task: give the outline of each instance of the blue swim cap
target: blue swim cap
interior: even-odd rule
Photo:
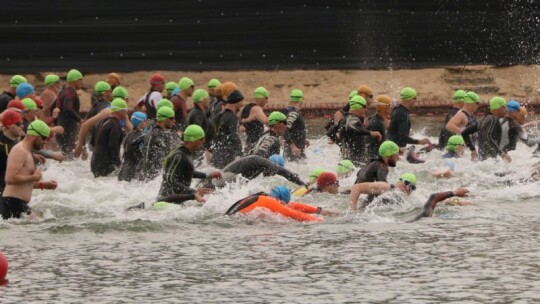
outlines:
[[[34,92],[34,88],[31,84],[27,83],[22,83],[16,87],[16,93],[17,97],[21,98],[26,96]]]
[[[269,195],[274,198],[275,198],[285,203],[289,203],[291,198],[291,195],[287,187],[283,186],[276,186],[270,191]]]
[[[514,100],[510,100],[506,105],[507,111],[510,112],[519,111],[521,109],[521,105],[516,101]]]
[[[147,119],[147,115],[145,113],[141,112],[134,112],[131,117],[131,123],[132,123],[134,127],[136,127],[145,120]]]
[[[285,165],[285,161],[284,157],[278,154],[274,154],[269,157],[269,160],[273,162],[273,163],[282,167],[286,166]]]
[[[178,87],[174,89],[171,94],[171,97],[177,95],[180,91],[179,87]]]

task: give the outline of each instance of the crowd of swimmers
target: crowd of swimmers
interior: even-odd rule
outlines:
[[[302,90],[294,89],[290,92],[288,104],[282,111],[274,111],[267,115],[264,110],[270,95],[265,87],[257,87],[246,99],[235,83],[210,79],[206,89],[198,88],[192,79],[184,77],[177,82],[168,81],[159,73],[149,77],[149,90],[134,103],[130,103],[128,90],[121,86],[121,77],[114,72],[94,85],[91,107],[84,118],[80,113],[81,104],[77,91],[82,87],[84,76],[73,68],[64,78],[51,74],[44,78],[45,89],[39,94],[23,75],[15,75],[10,79],[9,86],[0,96],[0,119],[2,126],[0,137],[0,174],[5,177],[0,181],[0,212],[5,219],[31,214],[30,202],[33,189],[57,189],[55,180],[44,181],[38,166],[47,158],[60,162],[90,157],[90,169],[95,177],[115,176],[121,181],[144,183],[162,176],[161,188],[157,190],[155,207],[181,203],[191,200],[203,203],[216,189],[237,181],[240,176],[249,181],[262,174],[266,176],[279,175],[299,186],[296,190],[280,185],[267,192],[256,193],[233,204],[225,214],[246,213],[259,207],[301,221],[318,221],[336,212],[290,200],[301,200],[302,196],[323,193],[349,196],[349,209],[364,209],[385,192],[409,194],[416,189],[417,182],[415,174],[403,172],[395,184],[387,180],[389,168],[395,167],[403,155],[411,163],[423,163],[414,150],[415,145],[423,145],[426,152],[436,149],[444,150],[445,167],[432,172],[434,177],[451,177],[454,170],[453,159],[462,157],[468,147],[472,159],[480,161],[499,157],[508,162],[512,161],[508,152],[515,149],[519,140],[530,146],[539,144],[539,138],[526,133],[522,127],[527,111],[519,102],[495,96],[489,101],[489,111],[479,120],[475,115],[481,100],[476,93],[457,90],[452,99],[452,106],[441,128],[438,144],[427,138],[418,139],[411,136],[411,111],[417,98],[417,92],[411,87],[404,87],[395,106],[390,95],[375,95],[369,86],[363,85],[349,94],[348,100],[326,126],[329,143],[339,145],[341,159],[336,170],[314,169],[307,180],[285,167],[286,162],[304,162],[309,141],[301,109],[305,100]],[[423,209],[412,221],[431,215],[438,202],[444,201],[449,204],[466,205],[471,203],[457,198],[468,195],[468,189],[458,188],[452,191],[434,193],[430,196]],[[356,181],[350,189],[340,191],[339,180],[356,172]],[[205,161],[216,170],[208,173],[197,170]],[[539,166],[535,166],[530,179],[537,180]],[[192,179],[201,179],[199,186],[193,187]],[[384,203],[396,203],[385,195]],[[150,207],[144,203],[129,209]],[[359,205],[361,194],[366,196]],[[188,110],[188,101],[194,106]]]

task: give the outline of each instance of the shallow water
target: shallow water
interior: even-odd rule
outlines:
[[[426,165],[415,165],[401,162],[390,172],[389,181],[395,181],[401,173],[409,171],[417,174],[419,189],[396,206],[375,205],[360,213],[347,212],[347,196],[308,196],[301,200],[343,213],[339,216],[326,218],[323,224],[301,224],[258,210],[248,216],[222,216],[232,203],[250,193],[270,189],[272,185],[286,183],[280,178],[258,178],[244,186],[233,185],[211,196],[202,208],[195,203],[158,210],[123,211],[127,207],[143,201],[151,202],[159,189],[160,179],[147,184],[117,182],[115,178],[93,179],[88,162],[78,161],[61,164],[50,163],[44,176],[57,179],[60,185],[56,192],[35,191],[31,206],[44,214],[41,220],[12,220],[0,222],[0,247],[10,262],[9,285],[0,288],[1,303],[187,303],[350,303],[373,302],[396,303],[440,303],[453,302],[476,303],[530,303],[540,301],[540,204],[538,183],[506,185],[500,181],[529,176],[528,167],[539,160],[530,157],[532,149],[520,144],[512,154],[513,161],[510,165],[492,160],[474,164],[466,158],[456,161],[457,178],[437,181],[430,176],[431,171],[442,164],[439,151],[426,155]],[[438,206],[433,217],[410,223],[404,222],[418,212],[430,193],[452,189],[459,186],[467,186],[472,192],[470,199],[477,205],[466,207]],[[312,145],[308,150],[309,161],[305,164],[286,164],[303,176],[318,165],[333,170],[338,159],[338,149],[313,135]],[[413,123],[419,133],[436,136],[439,117],[418,118]],[[494,172],[514,171],[504,177],[495,177]],[[355,178],[351,177],[341,184],[349,187]],[[311,121],[313,125],[321,126],[320,121]]]

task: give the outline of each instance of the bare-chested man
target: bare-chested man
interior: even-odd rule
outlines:
[[[0,209],[3,219],[14,218],[19,218],[24,214],[31,214],[31,209],[28,205],[31,199],[33,188],[46,189],[56,189],[57,185],[56,181],[43,181],[41,172],[36,168],[32,154],[32,150],[41,148],[51,133],[47,124],[40,120],[34,120],[28,127],[27,134],[23,140],[14,146],[8,157],[5,180],[6,184],[2,197],[0,197]]]

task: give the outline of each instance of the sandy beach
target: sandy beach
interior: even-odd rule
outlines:
[[[148,79],[152,73],[158,72],[163,74],[167,81],[176,81],[185,76],[192,78],[198,88],[207,88],[207,81],[212,78],[235,82],[249,100],[252,91],[259,86],[264,86],[270,91],[270,97],[268,107],[273,108],[286,104],[289,92],[296,87],[304,92],[306,106],[314,107],[345,102],[350,91],[363,84],[367,84],[373,89],[375,94],[386,94],[395,99],[399,96],[400,89],[405,86],[411,86],[417,90],[420,104],[439,103],[448,102],[454,90],[460,88],[477,92],[485,103],[495,94],[508,99],[513,98],[525,103],[536,104],[540,99],[540,65],[504,67],[478,66],[419,69],[385,70],[310,70],[256,71],[206,71],[202,72],[184,71],[144,71],[125,73],[119,73],[122,79],[122,85],[128,89],[132,104],[149,89]],[[79,91],[82,103],[81,110],[85,112],[90,106],[90,98],[95,83],[100,80],[104,80],[107,73],[100,74],[85,74],[83,90]],[[43,78],[50,73],[55,73],[64,78],[67,71],[47,71],[41,73],[25,75],[30,83],[34,84],[39,94],[43,88]],[[6,88],[11,75],[0,75],[0,82]]]

